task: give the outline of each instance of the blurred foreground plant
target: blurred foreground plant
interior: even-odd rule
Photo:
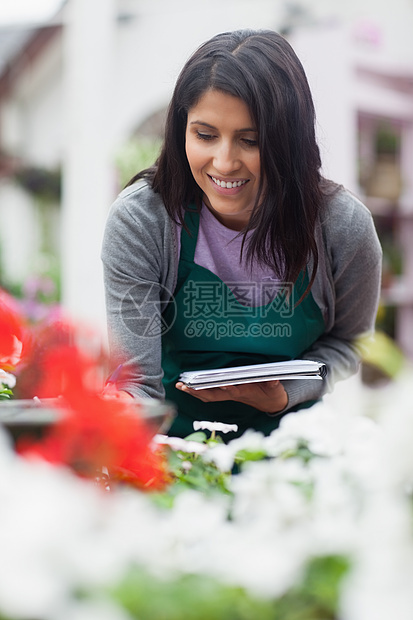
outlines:
[[[14,298],[4,291],[0,290],[0,399],[9,398],[12,394],[11,388],[15,386],[15,377],[9,373],[13,373],[18,365],[30,349],[31,343],[31,338],[29,329],[24,316]]]
[[[390,337],[381,331],[376,331],[373,336],[368,336],[360,338],[358,343],[361,350],[362,358],[363,362],[371,367],[376,368],[385,377],[392,379],[397,378],[400,373],[408,366],[408,362],[400,349]]]
[[[0,357],[3,371],[8,367],[16,370],[20,396],[24,399],[36,398],[49,404],[56,410],[56,421],[45,430],[40,440],[27,437],[20,440],[17,447],[20,454],[28,458],[42,458],[51,463],[69,466],[80,475],[95,478],[103,467],[109,471],[112,482],[121,481],[144,488],[161,490],[170,480],[165,459],[160,450],[155,451],[151,444],[154,432],[141,417],[140,405],[119,399],[105,397],[102,392],[109,363],[107,356],[101,347],[92,344],[95,336],[91,330],[86,331],[75,326],[58,314],[53,318],[30,326],[21,315],[17,305],[11,297],[3,292],[0,297]],[[3,395],[10,395],[9,388],[3,388]],[[3,385],[7,378],[0,375]]]
[[[1,306],[0,339],[5,360],[14,360],[18,348],[17,380],[30,396],[61,401],[62,416],[41,441],[21,444],[19,455],[12,451],[0,432],[0,618],[10,620],[229,620],[386,620],[394,614],[400,620],[413,618],[413,534],[412,525],[413,452],[413,385],[403,374],[375,392],[375,417],[335,408],[331,401],[284,416],[278,429],[267,437],[251,430],[227,444],[201,430],[184,439],[152,435],[139,417],[139,406],[127,407],[120,399],[103,399],[101,392],[107,371],[107,357],[98,347],[82,348],[78,343],[94,341],[91,333],[80,338],[79,329],[62,319],[29,330],[9,302]],[[95,484],[96,470],[106,463],[114,483],[109,494]]]

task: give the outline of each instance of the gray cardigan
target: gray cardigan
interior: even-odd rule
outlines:
[[[123,363],[122,379],[117,386],[136,397],[163,398],[160,330],[144,333],[143,325],[147,325],[149,316],[158,314],[170,299],[176,284],[179,257],[176,227],[168,215],[160,196],[154,193],[146,182],[141,181],[123,190],[112,206],[107,222],[102,249],[109,341],[114,364]],[[326,390],[330,391],[335,381],[355,373],[360,363],[356,338],[373,329],[379,297],[381,273],[381,249],[370,212],[362,203],[343,188],[331,197],[316,228],[316,236],[319,252],[319,264],[312,290],[312,294],[324,317],[326,331],[302,357],[324,362],[328,370],[327,378],[324,382],[311,380],[283,382],[289,399],[287,410],[304,401],[320,398]]]

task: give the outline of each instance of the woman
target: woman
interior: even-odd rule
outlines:
[[[114,360],[124,366],[118,389],[134,397],[166,398],[177,404],[178,416],[169,433],[183,437],[191,433],[194,420],[211,420],[238,424],[238,435],[250,427],[270,434],[284,413],[314,404],[339,379],[355,372],[359,363],[355,339],[373,328],[379,295],[381,251],[370,213],[354,196],[321,176],[319,152],[315,136],[315,115],[311,94],[302,65],[286,40],[273,31],[238,31],[217,35],[200,47],[186,63],[177,81],[168,114],[162,151],[155,165],[137,175],[115,201],[108,220],[103,248],[109,331]],[[327,380],[274,381],[193,391],[178,380],[182,371],[225,367],[299,358],[313,359],[327,364]]]

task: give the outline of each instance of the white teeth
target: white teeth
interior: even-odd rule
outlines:
[[[230,188],[239,187],[247,182],[247,180],[245,180],[234,182],[230,182],[220,181],[220,180],[213,177],[210,177],[213,179],[214,183],[221,187],[225,188],[230,189]]]

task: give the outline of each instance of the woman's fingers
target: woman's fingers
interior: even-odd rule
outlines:
[[[179,381],[176,385],[177,388],[197,398],[203,402],[218,402],[231,400],[244,403],[262,411],[270,413],[275,413],[284,409],[288,403],[288,397],[282,385],[279,381],[268,381],[270,382],[253,383],[198,390],[192,389]]]

